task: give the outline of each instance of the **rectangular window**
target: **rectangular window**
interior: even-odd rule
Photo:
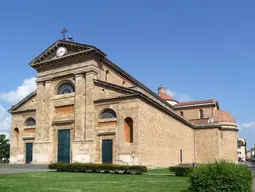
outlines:
[[[200,115],[199,113],[200,119],[204,119],[204,113],[202,109],[199,110]]]
[[[182,163],[183,159],[183,153],[181,148],[180,150],[180,163]]]

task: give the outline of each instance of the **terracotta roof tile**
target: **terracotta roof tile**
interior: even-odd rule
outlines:
[[[214,104],[216,100],[214,99],[211,99],[207,100],[202,100],[198,101],[184,102],[179,103],[175,105],[175,107],[179,107],[184,106],[192,105],[207,104]]]
[[[171,96],[166,93],[158,93],[158,96],[162,99],[167,101],[171,101],[174,100]]]
[[[216,110],[214,116],[214,121],[217,122],[227,122],[236,123],[235,119],[234,118],[230,113],[220,110]]]

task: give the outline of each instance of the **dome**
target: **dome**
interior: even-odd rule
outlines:
[[[216,110],[215,112],[214,119],[215,122],[225,122],[236,123],[235,119],[234,118],[230,113],[220,110]]]
[[[165,87],[162,86],[162,83],[161,85],[158,89],[158,96],[162,99],[167,101],[171,101],[174,100],[171,96],[167,94]]]
[[[162,99],[168,101],[170,101],[175,100],[173,98],[166,93],[158,93],[158,96]]]
[[[174,105],[178,103],[175,99],[174,101],[174,98],[167,94],[167,92],[165,88],[165,87],[162,86],[162,83],[161,85],[158,89],[158,96],[162,99],[166,101],[173,106]]]

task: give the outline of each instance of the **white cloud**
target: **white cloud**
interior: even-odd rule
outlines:
[[[36,78],[34,77],[30,78],[28,78],[24,80],[22,85],[17,87],[17,89],[16,90],[12,90],[6,93],[0,93],[0,100],[4,101],[10,104],[11,105],[13,105],[17,103],[28,95],[36,89]],[[0,134],[6,134],[9,138],[11,123],[11,117],[9,113],[7,112],[5,108],[0,105]]]
[[[9,114],[0,104],[0,134],[6,134],[8,137],[9,139],[10,127],[11,119]]]
[[[7,102],[11,105],[13,105],[17,103],[28,95],[36,89],[36,78],[34,77],[27,79],[24,80],[22,85],[17,88],[16,90],[12,90],[6,93],[0,93],[0,100],[6,101]]]
[[[238,123],[238,126],[240,130],[249,129],[255,129],[255,121],[249,121],[251,122],[243,123]]]
[[[173,90],[167,89],[166,92],[167,90],[167,94],[168,94],[174,98],[176,100],[180,102],[184,102],[191,101],[191,99],[188,95],[184,94],[177,93],[172,91]]]

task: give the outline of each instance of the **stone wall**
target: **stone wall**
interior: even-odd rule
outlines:
[[[206,129],[201,129],[195,130],[195,139],[196,163],[205,163],[210,162],[216,160],[220,158],[220,132],[218,128],[204,128]]]
[[[176,120],[170,116],[162,112],[150,105],[140,100],[139,107],[138,137],[138,145],[139,151],[138,158],[139,156],[138,162],[149,167],[167,167],[171,165],[176,165],[180,163],[180,150],[182,150],[183,155],[182,159],[183,159],[182,163],[194,163],[194,130],[186,125]]]
[[[34,140],[35,134],[32,130],[32,132],[28,131],[26,132],[25,130],[35,129],[37,127],[33,126],[27,127],[25,124],[26,120],[31,117],[35,119],[35,112],[26,112],[28,113],[24,113],[14,114],[12,116],[11,126],[10,143],[10,163],[15,164],[24,164],[25,162],[25,144],[28,143],[34,143]],[[16,128],[18,130],[18,134],[14,132]]]
[[[223,129],[225,130],[221,130],[221,145],[220,150],[221,154],[221,158],[230,161],[237,162],[238,159],[237,154],[237,131],[227,130],[229,129]]]
[[[123,77],[107,67],[103,65],[102,66],[100,72],[99,76],[100,75],[99,79],[102,81],[106,81],[106,74],[107,70],[108,72],[107,82],[115,84],[120,86],[127,87],[131,87],[133,84]]]
[[[95,105],[95,136],[96,140],[95,157],[96,155],[95,163],[102,163],[102,151],[101,147],[103,139],[113,139],[113,162],[117,164],[122,164],[126,165],[127,164],[132,165],[133,163],[137,163],[136,154],[134,160],[132,157],[132,153],[138,152],[138,128],[139,130],[138,123],[139,125],[138,116],[138,105],[139,99],[128,99],[130,100],[125,100],[113,102],[106,102]],[[124,137],[124,133],[125,119],[128,117],[133,120],[133,143],[127,143]],[[103,110],[108,108],[113,109],[117,115],[116,119],[103,120],[99,119],[99,115]]]
[[[192,108],[179,108],[174,110],[179,113],[182,111],[183,112],[183,116],[187,119],[200,119],[200,110],[202,109],[204,114],[204,118],[210,118],[212,116],[213,112],[216,109],[213,107],[196,107]]]

